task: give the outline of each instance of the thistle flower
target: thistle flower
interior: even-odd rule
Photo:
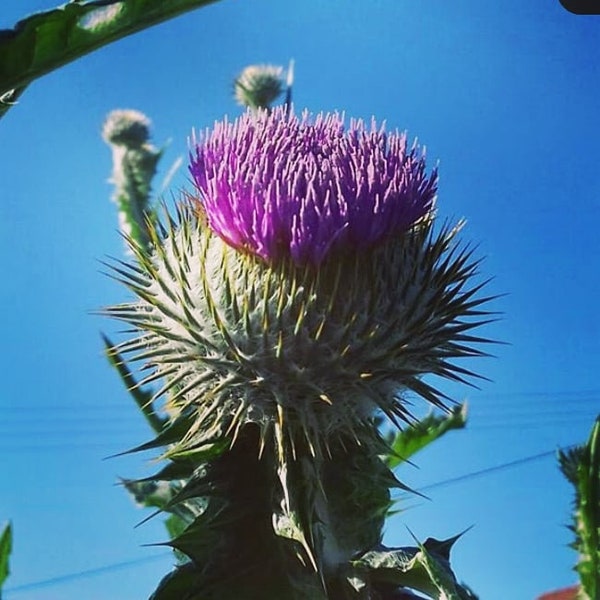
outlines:
[[[284,71],[282,67],[270,65],[250,65],[244,69],[236,79],[234,83],[234,95],[236,100],[240,105],[254,109],[261,108],[265,109],[270,107],[275,100],[280,96],[283,90],[284,77]]]
[[[313,122],[305,112],[300,119],[279,106],[272,113],[246,114],[234,122],[217,123],[211,133],[207,132],[196,148],[190,167],[211,229],[235,248],[246,250],[271,263],[289,255],[296,264],[318,264],[335,248],[351,252],[360,252],[407,230],[433,208],[437,184],[437,172],[427,176],[424,157],[415,145],[408,151],[406,136],[396,133],[389,135],[373,121],[369,130],[361,121],[352,121],[347,132],[341,115],[318,115]]]
[[[429,373],[458,381],[473,374],[454,363],[453,359],[484,354],[472,346],[483,340],[468,333],[482,321],[479,306],[487,300],[474,297],[482,285],[468,286],[478,267],[469,250],[454,243],[458,228],[434,232],[432,212],[437,184],[436,170],[427,176],[424,156],[415,145],[408,151],[405,137],[352,121],[347,130],[340,115],[296,116],[279,108],[270,113],[247,114],[232,123],[218,124],[198,142],[190,167],[199,192],[199,201],[180,206],[178,215],[152,231],[153,256],[132,245],[140,264],[115,268],[139,299],[106,310],[134,327],[139,334],[114,349],[144,362],[151,372],[140,384],[164,381],[154,398],[166,396],[186,431],[169,454],[193,450],[224,436],[233,440],[247,423],[258,425],[262,446],[273,441],[280,455],[303,447],[315,457],[326,455],[334,443],[374,444],[378,439],[371,420],[379,409],[392,420],[409,419],[405,396],[412,390],[437,406],[445,406],[445,396],[421,378]]]

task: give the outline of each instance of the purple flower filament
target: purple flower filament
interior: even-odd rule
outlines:
[[[369,130],[361,121],[351,121],[347,129],[340,114],[318,114],[313,120],[306,111],[300,118],[280,106],[270,112],[246,113],[232,123],[225,120],[201,137],[191,157],[190,169],[211,229],[233,247],[253,253],[270,263],[289,256],[297,265],[320,264],[332,249],[362,250],[407,230],[433,208],[437,187],[437,170],[427,175],[424,155],[416,145],[408,151],[405,134],[387,133],[373,121]]]

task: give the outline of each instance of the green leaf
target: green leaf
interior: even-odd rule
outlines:
[[[415,590],[437,600],[468,600],[474,596],[457,582],[449,563],[449,551],[459,535],[448,540],[440,541],[431,538],[416,547],[388,548],[382,546],[363,555],[359,560],[353,561],[352,565],[360,571],[368,573],[369,580],[375,584],[380,583],[386,585],[390,584]]]
[[[148,481],[141,482],[123,479],[121,482],[126,489],[133,497],[136,502],[141,505],[148,508],[156,508],[163,510],[168,504],[177,491],[171,487],[168,483],[164,482],[160,485],[156,483]]]
[[[163,429],[154,439],[123,452],[114,456],[118,456],[141,452],[175,444],[180,441],[189,430],[192,423],[191,417],[181,416],[175,420],[166,424]],[[207,451],[212,452],[214,444],[208,443],[202,447],[210,450]]]
[[[338,545],[352,556],[371,548],[380,541],[385,518],[392,505],[390,489],[400,489],[410,493],[409,488],[401,483],[375,453],[362,446],[345,445],[352,450],[332,452],[332,460],[324,462],[322,472],[322,484],[330,510],[330,528]]]
[[[171,514],[164,522],[166,528],[170,538],[173,539],[177,537],[183,533],[188,524],[184,519],[180,517],[176,514]],[[178,550],[174,549],[175,554],[178,560],[182,563],[187,562],[187,557],[182,553]]]
[[[392,451],[386,459],[387,466],[392,469],[409,459],[416,453],[451,430],[463,428],[466,424],[467,412],[466,403],[456,407],[448,414],[436,415],[432,414],[403,430],[398,432],[390,446]]]
[[[134,480],[139,483],[146,482],[171,481],[178,481],[190,478],[198,466],[193,463],[186,461],[179,461],[177,462],[168,462],[157,474],[145,478]]]
[[[196,464],[205,462],[221,456],[225,451],[229,449],[231,445],[231,441],[229,437],[224,437],[213,442],[207,442],[195,448],[180,450],[176,447],[167,451],[164,456],[174,461],[184,461],[187,463],[192,462]]]
[[[314,581],[314,577],[285,577],[280,574],[270,573],[268,568],[264,567],[258,570],[252,570],[248,572],[232,570],[216,580],[209,577],[191,562],[179,567],[164,578],[149,600],[328,600],[319,584]]]
[[[188,563],[179,567],[163,578],[155,592],[151,595],[150,600],[200,600],[203,598],[198,591],[199,585],[202,580],[202,576],[199,570],[191,563]]]
[[[216,0],[117,0],[91,0],[87,1],[73,1],[54,9],[34,14],[18,22],[13,29],[0,30],[0,116],[9,108],[16,95],[35,79],[75,59],[114,41],[194,9],[210,4]]]
[[[223,519],[224,502],[213,500],[207,504],[206,511],[199,516],[175,538],[165,544],[175,549],[189,557],[199,566],[204,566],[210,563],[223,542],[221,529],[227,521]]]
[[[588,442],[584,445],[564,451],[558,453],[559,462],[562,472],[575,489],[575,498],[573,516],[573,524],[570,528],[575,532],[575,540],[572,546],[580,553],[576,569],[579,575],[581,587],[579,597],[583,600],[594,600],[600,596],[600,417],[598,417],[592,429]]]
[[[0,591],[3,584],[10,572],[9,569],[9,558],[12,548],[12,531],[11,524],[8,523],[0,536]]]
[[[102,334],[103,341],[105,345],[105,353],[110,363],[117,371],[127,389],[135,401],[138,407],[154,431],[158,433],[163,430],[166,420],[156,414],[151,400],[152,394],[139,388],[137,383],[126,364],[125,360],[119,353],[114,350],[114,346],[108,337]]]

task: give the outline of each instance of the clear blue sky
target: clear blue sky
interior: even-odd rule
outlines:
[[[385,119],[390,128],[405,129],[427,146],[430,163],[440,160],[439,216],[469,220],[463,237],[478,244],[483,275],[494,277],[488,292],[507,295],[493,303],[503,318],[484,333],[510,344],[494,348],[497,358],[480,360],[469,365],[491,379],[478,390],[444,386],[457,400],[468,399],[472,412],[468,430],[453,433],[417,458],[417,468],[404,467],[398,475],[415,489],[585,440],[600,406],[599,362],[600,154],[600,18],[569,15],[556,0],[427,0],[322,1],[224,0],[92,54],[36,82],[0,123],[0,238],[3,359],[0,363],[0,521],[11,518],[16,536],[6,600],[129,600],[146,598],[173,563],[166,549],[141,546],[166,539],[160,518],[134,529],[144,515],[114,483],[118,477],[141,476],[153,468],[148,456],[102,459],[148,439],[150,433],[102,355],[100,331],[114,331],[114,325],[89,314],[94,308],[124,300],[126,292],[103,275],[98,259],[123,252],[108,182],[112,157],[98,135],[105,115],[114,108],[138,108],[153,118],[155,143],[171,142],[162,164],[164,172],[177,157],[186,154],[189,131],[240,111],[232,101],[232,79],[247,63],[296,61],[295,107],[345,111],[348,116]],[[429,501],[412,498],[387,526],[386,543],[400,545],[412,542],[407,527],[419,537],[449,537],[473,525],[454,550],[455,572],[486,600],[531,600],[544,591],[574,583],[574,553],[567,547],[571,494],[551,455],[506,469],[427,490]],[[0,9],[0,26],[9,27],[28,12],[54,6],[51,0],[5,0]],[[30,584],[109,566],[105,571],[34,586]],[[188,184],[182,171],[174,187]],[[116,569],[110,565],[147,560]]]

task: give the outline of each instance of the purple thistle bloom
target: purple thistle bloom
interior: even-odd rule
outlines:
[[[352,120],[347,129],[340,114],[318,114],[313,120],[306,111],[299,118],[284,107],[277,107],[270,112],[246,113],[232,123],[224,120],[201,137],[191,158],[190,172],[200,193],[200,199],[211,229],[232,246],[259,256],[270,263],[289,256],[297,264],[320,264],[332,249],[365,249],[407,230],[433,208],[437,187],[437,171],[426,174],[424,153],[415,145],[407,151],[406,135],[397,133],[388,134],[373,121],[369,130],[362,121]]]

